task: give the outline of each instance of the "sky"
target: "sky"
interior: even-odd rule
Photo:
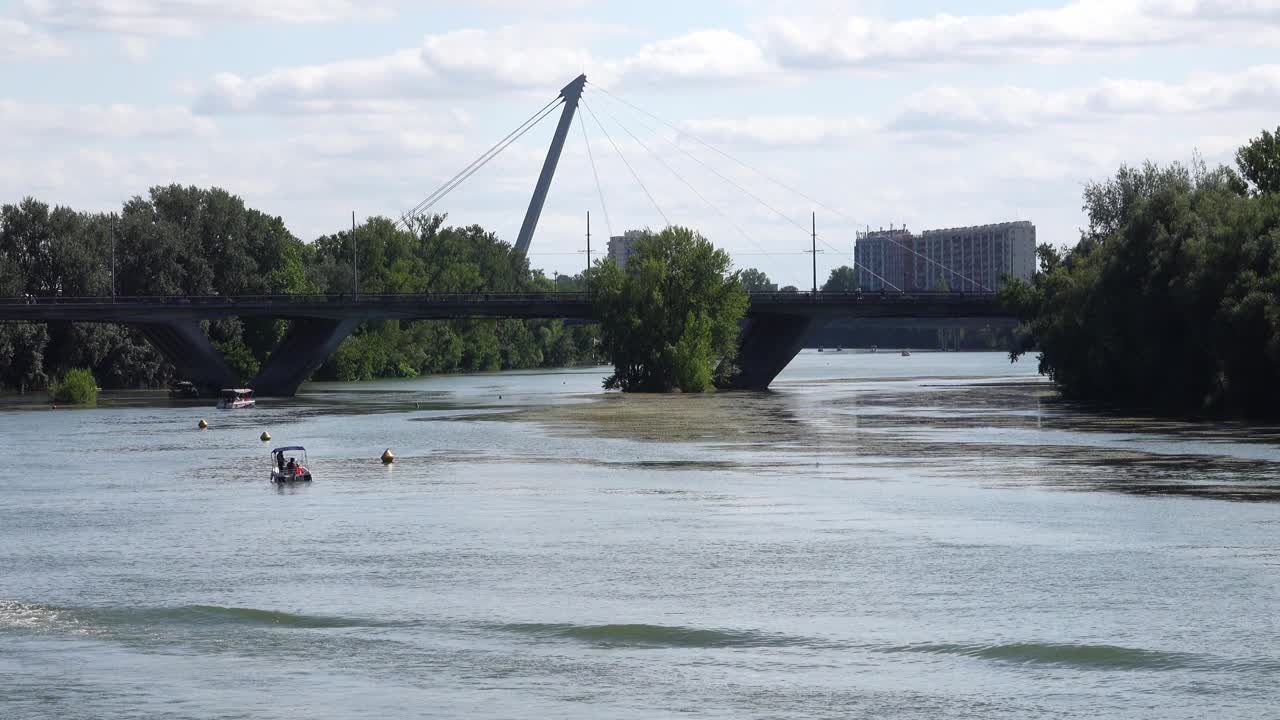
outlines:
[[[781,284],[811,284],[810,227],[817,224],[819,283],[833,267],[850,263],[856,231],[904,225],[913,230],[1030,219],[1041,241],[1068,246],[1079,238],[1083,188],[1112,175],[1123,164],[1184,162],[1232,163],[1235,148],[1280,122],[1280,0],[1002,0],[984,3],[725,0],[618,2],[583,0],[356,1],[336,0],[12,0],[0,3],[0,203],[30,197],[83,210],[116,210],[129,198],[168,183],[223,187],[284,222],[303,241],[350,226],[351,214],[397,216],[415,206],[550,101],[580,72],[589,80],[530,250],[531,263],[549,273],[575,273],[585,267],[586,213],[590,211],[593,255],[602,252],[608,234],[672,223],[694,227],[732,255],[736,267],[759,267]],[[455,224],[479,224],[514,242],[559,115],[544,119],[434,206]]]

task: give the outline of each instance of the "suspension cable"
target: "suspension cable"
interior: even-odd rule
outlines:
[[[659,206],[654,198],[625,157],[596,115],[585,102],[580,99],[580,104],[586,109],[620,158],[623,162],[655,208],[662,217],[668,228],[671,224],[666,215]]]
[[[794,225],[804,233],[807,238],[810,234],[810,230],[767,203],[736,182],[724,175],[684,148],[674,141],[663,138],[671,145],[701,166],[786,221]],[[852,261],[855,270],[860,267],[886,285],[897,291],[901,291],[900,287],[875,272],[870,268],[859,264],[855,257]],[[659,138],[663,136],[653,128],[637,118],[636,123]],[[825,240],[825,238],[817,237],[825,246],[835,252],[843,255],[843,251]],[[679,135],[680,131],[659,118],[654,118],[672,127]],[[800,254],[808,254],[813,251],[805,251]],[[620,100],[615,96],[611,96],[616,100]]]
[[[661,164],[703,202],[723,217],[728,222],[745,238],[765,254],[770,254],[770,252],[745,231],[733,218],[708,199],[658,154],[637,137],[634,133],[615,116],[602,109],[602,113],[625,132],[650,155]]]
[[[558,96],[540,109],[451,178],[407,212],[401,214],[401,218],[396,225],[407,224],[407,218],[418,215],[428,209],[481,168],[548,115],[564,99]]]
[[[579,125],[583,136],[591,166],[601,205],[605,218],[607,230],[611,238],[613,235],[612,226],[605,199],[590,143],[585,127],[585,123],[582,118],[582,114],[578,114]]]
[[[490,155],[446,189],[444,192],[420,208],[417,212],[421,213],[425,212],[442,200],[462,183],[481,169],[508,147],[519,139],[543,119],[553,112],[553,107],[542,114],[534,123],[527,126],[504,144],[497,151]]]
[[[831,207],[780,181],[761,170],[733,156],[713,145],[646,110],[592,83],[593,88],[599,90],[612,99],[637,111],[669,127],[680,136],[686,137],[776,184],[856,225],[855,220],[844,213]],[[990,288],[956,271],[902,243],[891,237],[885,238],[899,247],[957,277],[988,292],[993,292]],[[834,250],[840,251],[824,241],[830,247]]]

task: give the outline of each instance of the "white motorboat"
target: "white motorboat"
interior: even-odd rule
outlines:
[[[246,388],[240,388],[236,389],[222,389],[220,392],[220,398],[216,408],[220,409],[240,409],[253,407],[257,404],[253,397],[253,390]]]

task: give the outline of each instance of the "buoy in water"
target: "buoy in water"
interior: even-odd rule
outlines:
[[[394,462],[395,458],[391,450],[388,448],[384,450],[381,456],[381,460],[383,464],[391,464]]]
[[[263,431],[260,437],[260,441],[266,442],[271,440],[271,436],[269,432]]]
[[[208,422],[205,419],[201,418],[198,423],[198,427],[201,429],[207,429],[209,426]]]

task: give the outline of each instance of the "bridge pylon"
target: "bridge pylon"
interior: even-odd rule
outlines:
[[[572,121],[586,82],[586,75],[581,74],[562,89],[560,95],[564,100],[564,106],[554,135],[515,245],[515,250],[522,255],[526,255],[534,233]]]

